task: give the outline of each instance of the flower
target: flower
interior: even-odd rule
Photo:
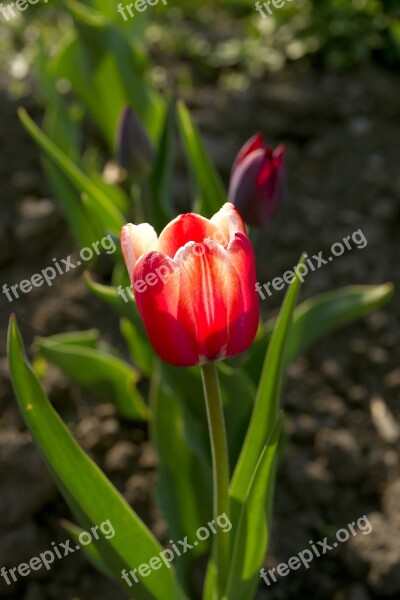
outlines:
[[[258,327],[259,309],[255,288],[256,278],[254,254],[250,241],[246,235],[243,221],[233,205],[227,202],[210,220],[193,213],[181,215],[169,223],[158,237],[153,227],[146,223],[138,225],[128,224],[123,227],[121,234],[121,248],[131,281],[138,309],[141,315],[151,342],[159,356],[168,363],[178,366],[191,366],[232,356],[242,352],[252,343]]]
[[[128,106],[122,111],[119,123],[116,144],[116,158],[120,165],[135,176],[142,177],[148,175],[152,168],[155,158],[155,151],[150,140],[139,119],[131,107]]]
[[[248,224],[264,229],[275,214],[284,201],[285,193],[284,161],[285,147],[281,145],[274,149],[265,145],[263,135],[258,133],[254,136],[242,147],[235,160],[232,170],[229,191],[229,200],[234,204]]]

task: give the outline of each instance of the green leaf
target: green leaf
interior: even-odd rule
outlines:
[[[93,541],[104,562],[129,595],[140,600],[184,600],[184,595],[175,576],[174,569],[162,566],[156,573],[151,573],[149,577],[139,577],[134,588],[130,588],[120,576],[123,569],[132,570],[160,553],[162,548],[155,538],[91,459],[80,448],[49,402],[31,368],[24,357],[22,342],[17,326],[15,317],[11,317],[8,335],[8,349],[11,378],[21,411],[34,439],[55,479],[81,526],[87,531],[93,526],[99,526],[106,521],[110,522],[115,532],[115,536],[109,539],[101,538]]]
[[[89,110],[90,114],[103,134],[110,150],[113,150],[115,135],[121,112],[125,105],[131,104],[144,126],[153,140],[158,140],[165,107],[164,99],[154,89],[151,83],[149,74],[150,70],[143,44],[139,43],[137,35],[129,35],[128,29],[125,35],[122,30],[97,11],[90,8],[79,2],[64,2],[74,21],[74,31],[68,36],[50,66],[54,76],[67,79],[75,92]],[[140,14],[134,20],[140,22]]]
[[[148,418],[149,411],[137,389],[136,385],[140,378],[139,373],[122,360],[102,350],[69,343],[61,343],[51,338],[37,338],[36,343],[39,352],[48,360],[56,365],[71,379],[84,387],[94,389],[96,393],[106,401],[113,401],[117,407],[120,415],[127,419],[138,420],[144,420]]]
[[[161,374],[165,365],[159,363],[154,370],[151,386],[151,407],[153,416],[151,422],[151,435],[159,457],[157,484],[157,492],[158,502],[167,521],[170,536],[175,540],[190,536],[212,518],[212,491],[211,486],[212,476],[210,460],[207,452],[203,448],[201,425],[193,417],[185,403],[181,392],[173,390],[167,385]],[[181,581],[188,587],[190,570],[195,560],[209,550],[209,541],[197,545],[188,553],[182,555],[176,565]]]
[[[112,204],[108,198],[75,164],[40,130],[24,109],[20,108],[18,112],[21,121],[28,132],[52,161],[68,178],[80,194],[85,194],[90,201],[94,214],[97,220],[105,225],[104,230],[114,231],[119,233],[124,222],[124,217],[116,207]]]
[[[152,204],[152,213],[155,217],[152,223],[156,230],[160,232],[174,215],[172,192],[172,178],[174,162],[175,148],[175,108],[174,103],[171,99],[165,116],[164,127],[160,141],[154,167],[150,177],[150,198],[148,199]]]
[[[95,544],[92,543],[86,546],[80,546],[89,561],[94,568],[110,579],[114,579],[113,573],[109,569],[103,559],[100,553],[96,548]],[[68,532],[75,543],[79,545],[79,537],[82,532],[84,532],[84,529],[80,527],[65,519],[61,519],[60,523],[63,528]]]
[[[286,359],[288,363],[292,361],[305,352],[315,343],[332,332],[380,307],[389,301],[393,294],[394,287],[390,282],[379,286],[350,286],[337,290],[319,295],[306,301],[297,307],[294,313],[292,329],[289,336]],[[265,324],[263,333],[258,336],[252,347],[246,355],[245,360],[242,366],[255,382],[259,379],[263,361],[276,321],[272,319]]]
[[[230,472],[233,472],[239,456],[245,438],[249,423],[256,393],[256,388],[251,380],[243,370],[234,369],[223,362],[219,362],[217,366],[221,396],[224,412],[226,426],[229,456]],[[203,426],[206,427],[206,421]]]
[[[378,308],[390,300],[393,294],[394,287],[391,283],[378,286],[353,286],[320,295],[301,304],[295,312],[293,324],[288,343],[287,360],[292,361],[307,350],[310,346],[333,331],[353,321]]]
[[[142,339],[147,336],[143,322],[140,316],[130,288],[119,290],[119,294],[117,288],[96,283],[91,277],[89,273],[85,271],[85,281],[89,289],[92,293],[110,306],[120,315],[127,318],[132,322],[139,333]],[[124,265],[124,273],[126,269]]]
[[[72,332],[54,335],[45,339],[48,347],[56,346],[54,347],[66,345],[79,346],[96,349],[96,348],[100,338],[100,332],[96,329],[91,329],[91,330]]]
[[[259,571],[263,563],[268,542],[275,486],[275,478],[279,452],[278,446],[282,425],[282,416],[280,415],[274,427],[270,437],[261,454],[250,482],[242,508],[235,533],[230,567],[226,589],[224,596],[225,600],[250,600],[254,597],[259,581]]]
[[[251,420],[238,462],[231,483],[230,493],[232,504],[231,513],[233,526],[236,526],[249,486],[250,480],[267,439],[270,435],[279,413],[279,407],[285,360],[285,354],[295,307],[300,286],[300,280],[297,276],[288,290],[270,341],[261,376]],[[300,260],[299,265],[304,264],[305,254]]]
[[[156,359],[155,353],[145,333],[139,331],[132,322],[132,321],[126,318],[122,318],[120,324],[121,332],[127,345],[133,361],[143,375],[150,378],[154,368],[154,363]]]
[[[199,188],[200,196],[200,204],[193,209],[204,216],[209,218],[220,209],[227,199],[227,195],[219,175],[209,158],[201,140],[196,126],[192,120],[189,111],[182,102],[178,102],[177,109],[178,124],[185,152],[193,175]]]
[[[68,222],[69,226],[77,244],[81,247],[88,247],[99,238],[100,234],[95,228],[91,222],[85,206],[82,203],[80,194],[58,167],[57,167],[48,159],[44,159],[43,162],[45,175],[54,194],[56,200],[60,207],[63,214]]]

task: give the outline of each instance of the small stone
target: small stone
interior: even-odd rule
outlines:
[[[41,255],[49,249],[53,243],[60,235],[62,220],[53,202],[47,199],[38,200],[31,198],[27,198],[20,204],[20,213],[21,217],[16,228],[16,234],[19,244],[30,248],[30,258],[34,249],[34,257]]]
[[[384,376],[384,384],[389,387],[392,388],[399,387],[400,385],[400,369],[395,369],[395,370]]]
[[[318,432],[316,439],[316,447],[317,451],[326,456],[329,468],[335,475],[337,481],[342,484],[354,484],[362,478],[364,470],[363,466],[363,462],[359,447],[354,436],[348,431],[344,429],[331,430],[326,429]]]
[[[138,449],[132,442],[126,441],[118,441],[111,450],[109,450],[105,458],[105,470],[111,473],[125,473],[134,468],[135,463],[138,453]]]
[[[326,359],[322,364],[322,372],[328,377],[332,379],[335,379],[340,377],[342,373],[342,369],[338,362],[336,360],[332,359]]]
[[[305,414],[301,414],[292,419],[290,425],[291,431],[291,435],[295,441],[302,443],[313,441],[315,435],[318,428],[318,424],[317,420],[313,417],[309,415]]]
[[[366,321],[367,326],[371,331],[375,331],[383,329],[387,323],[387,316],[384,312],[376,311],[367,316]]]
[[[155,469],[158,464],[158,457],[153,445],[148,442],[141,445],[141,453],[139,459],[139,466],[144,469]]]
[[[378,396],[374,396],[370,402],[371,415],[373,423],[378,433],[382,440],[388,443],[396,443],[400,436],[400,427],[384,400]]]
[[[358,532],[356,536],[350,538],[348,545],[349,549],[347,564],[353,576],[364,578],[367,571],[367,581],[373,592],[379,597],[396,597],[400,592],[400,530],[394,528],[393,524],[389,523],[381,513],[374,513],[367,516],[372,529],[369,533],[367,528],[362,532]]]
[[[389,355],[387,351],[385,349],[377,347],[370,347],[368,351],[368,357],[371,362],[375,364],[380,365],[385,364],[389,359]]]
[[[341,397],[331,394],[327,395],[322,393],[321,397],[316,396],[313,398],[316,409],[320,414],[329,415],[333,417],[338,418],[342,417],[346,412],[346,406]]]
[[[350,349],[352,353],[357,354],[365,354],[368,350],[368,345],[366,340],[362,339],[353,339],[349,344]]]
[[[118,433],[119,429],[119,423],[117,419],[113,418],[109,418],[101,423],[101,433],[103,440],[104,446],[108,446],[116,441],[116,437]]]
[[[348,392],[348,396],[349,398],[352,402],[361,403],[367,399],[368,393],[367,389],[364,386],[358,385],[349,388]]]
[[[142,504],[146,504],[149,502],[150,498],[149,482],[148,475],[143,473],[137,473],[131,476],[126,483],[125,493],[124,494],[129,504],[133,505]]]
[[[81,420],[78,424],[75,432],[77,437],[82,443],[86,449],[91,450],[95,450],[99,448],[102,444],[101,429],[102,424],[99,418],[95,416],[88,416]]]
[[[396,479],[396,480],[389,484],[383,495],[383,509],[389,521],[396,527],[400,530],[400,478]]]
[[[95,408],[95,414],[99,416],[100,418],[105,419],[106,419],[110,417],[115,417],[117,414],[117,410],[115,405],[110,403],[99,403]]]

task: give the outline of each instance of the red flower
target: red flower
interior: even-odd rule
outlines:
[[[128,224],[123,227],[121,234],[121,247],[132,285],[137,305],[151,342],[159,356],[168,363],[178,366],[190,366],[235,355],[246,350],[253,340],[258,327],[259,313],[257,294],[255,288],[256,279],[254,254],[241,217],[232,204],[227,203],[210,220],[193,213],[180,215],[165,228],[158,238],[154,229],[147,223],[139,225]]]
[[[229,192],[229,199],[240,212],[246,222],[257,227],[265,228],[270,220],[275,214],[284,200],[285,193],[284,160],[285,147],[281,145],[274,149],[266,146],[262,134],[256,134],[241,149],[236,158],[232,169]]]

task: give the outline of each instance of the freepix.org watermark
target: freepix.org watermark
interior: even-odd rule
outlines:
[[[168,264],[164,264],[157,268],[156,268],[154,272],[147,273],[145,279],[139,279],[134,282],[135,291],[140,294],[145,292],[150,287],[152,287],[161,281],[164,285],[172,274],[178,270],[179,272],[179,264],[171,262]],[[208,241],[207,239],[202,242],[192,243],[190,250],[194,255],[199,257],[205,254],[209,246],[209,242],[215,242],[226,247],[230,241],[221,230],[217,230],[212,235]],[[116,290],[126,304],[134,299],[134,295],[131,286],[123,288],[120,284]]]
[[[138,577],[148,577],[153,571],[157,571],[165,565],[169,569],[172,563],[176,558],[198,546],[199,542],[207,540],[211,534],[216,534],[217,531],[216,526],[226,533],[232,529],[232,525],[227,515],[224,513],[211,521],[206,526],[198,528],[196,532],[196,539],[191,543],[188,542],[188,536],[176,543],[172,540],[168,541],[171,547],[165,549],[156,556],[152,557],[147,563],[143,563],[136,569],[128,571],[124,569],[121,574],[121,578],[131,587],[133,586],[132,580],[137,584],[139,581]]]
[[[61,559],[81,549],[81,546],[87,546],[95,540],[99,540],[101,536],[108,540],[115,536],[115,531],[109,519],[99,525],[93,526],[90,531],[82,531],[78,537],[79,544],[68,539],[63,543],[58,544],[51,542],[52,550],[49,549],[43,552],[38,556],[34,557],[27,563],[21,563],[16,567],[8,569],[2,567],[0,573],[8,586],[17,582],[18,576],[22,577],[26,577],[33,571],[38,571],[44,567],[49,571],[56,558]]]
[[[266,571],[265,567],[260,570],[260,576],[268,586],[277,581],[277,576],[281,577],[285,577],[292,571],[297,570],[303,566],[307,569],[310,569],[310,564],[314,559],[319,557],[336,548],[340,544],[348,541],[351,535],[356,536],[359,530],[364,535],[368,535],[372,530],[372,526],[366,515],[362,515],[358,520],[348,524],[346,528],[339,529],[336,533],[336,539],[329,545],[327,537],[314,543],[311,539],[309,542],[311,549],[307,548],[288,559],[287,563],[280,563],[275,567]]]
[[[3,16],[4,20],[8,21],[12,18],[16,17],[18,13],[24,11],[31,5],[37,4],[40,0],[17,0],[14,4],[14,2],[4,5],[3,3],[0,3],[0,14]],[[44,3],[48,3],[48,0],[43,0]],[[14,7],[19,12],[15,12]]]
[[[333,261],[334,258],[342,256],[346,251],[350,251],[354,249],[353,244],[358,249],[362,249],[366,247],[368,242],[361,229],[359,229],[350,235],[344,237],[342,241],[332,244],[330,251],[331,255],[326,258],[323,257],[323,251],[306,259],[305,263],[285,272],[281,277],[276,277],[271,281],[262,285],[257,281],[255,289],[263,301],[267,298],[265,294],[272,295],[271,287],[276,291],[280,291],[293,282],[297,276],[303,284],[305,278],[309,273],[317,270]]]
[[[68,272],[80,266],[82,262],[90,261],[96,255],[100,255],[103,249],[108,254],[113,254],[116,250],[116,245],[110,234],[98,241],[93,243],[92,246],[81,249],[79,255],[81,260],[73,264],[71,255],[64,259],[52,258],[53,266],[47,266],[38,273],[32,275],[30,279],[26,279],[10,286],[3,284],[1,292],[7,297],[9,303],[20,297],[20,293],[26,294],[32,291],[33,287],[40,287],[45,283],[51,287],[55,278]]]
[[[283,7],[287,2],[291,2],[294,0],[267,0],[262,3],[258,0],[255,4],[255,9],[263,18],[267,18],[267,17],[272,15],[275,9],[279,9]]]
[[[117,7],[117,12],[120,13],[125,22],[130,18],[134,18],[136,12],[142,13],[146,11],[149,7],[153,7],[158,4],[160,0],[134,0],[136,1],[125,5],[120,2]],[[162,4],[167,5],[167,0],[161,0]],[[127,16],[126,12],[128,13],[129,17]]]

